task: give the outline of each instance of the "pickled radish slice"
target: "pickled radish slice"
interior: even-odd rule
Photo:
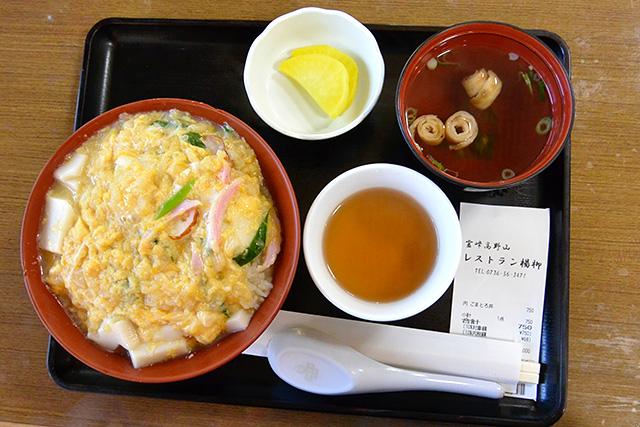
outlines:
[[[340,116],[346,109],[349,98],[349,75],[345,66],[338,60],[322,54],[306,54],[289,58],[280,64],[279,70],[300,84],[329,117],[334,119]]]
[[[331,46],[325,45],[315,45],[313,46],[302,47],[294,50],[291,55],[294,57],[296,56],[308,54],[322,54],[340,61],[345,67],[349,76],[349,92],[347,104],[345,110],[349,108],[355,97],[357,90],[359,78],[359,69],[354,59],[345,53]]]

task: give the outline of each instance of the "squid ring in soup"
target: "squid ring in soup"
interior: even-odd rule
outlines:
[[[486,70],[484,69],[478,70],[473,74],[463,79],[462,84],[466,92],[470,99],[471,104],[480,110],[484,110],[490,107],[502,90],[502,80],[491,70]]]
[[[461,110],[450,116],[447,120],[445,126],[446,139],[453,144],[448,148],[455,150],[459,150],[468,146],[474,141],[478,134],[478,125],[473,115],[465,111]]]
[[[410,127],[410,133],[416,138],[416,133],[420,140],[429,145],[438,145],[445,139],[445,124],[435,115],[422,115],[413,122]]]

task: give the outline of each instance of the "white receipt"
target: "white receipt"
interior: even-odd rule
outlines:
[[[478,204],[461,203],[460,212],[463,246],[460,265],[454,282],[450,332],[469,336],[508,340],[522,343],[522,361],[539,362],[541,330],[547,267],[550,225],[550,213],[547,209],[482,205]],[[512,396],[535,400],[537,395],[537,384],[521,384]]]

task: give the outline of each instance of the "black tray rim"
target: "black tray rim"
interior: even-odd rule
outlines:
[[[559,364],[560,393],[547,417],[533,422],[510,419],[501,419],[465,416],[463,422],[479,424],[543,426],[552,425],[562,417],[567,407],[569,334],[569,310],[570,248],[570,172],[571,131],[561,155],[565,165],[563,177],[565,192],[562,209],[562,226],[564,231],[560,240],[563,248],[561,265],[565,266],[561,276],[565,285],[558,303],[565,309],[560,310],[561,326],[561,346],[558,350],[561,363]],[[96,22],[88,32],[85,40],[83,60],[80,74],[75,116],[74,130],[86,121],[82,115],[84,104],[84,95],[87,88],[87,71],[91,61],[90,54],[93,38],[103,28],[111,25],[206,26],[224,25],[251,28],[265,27],[271,21],[259,20],[227,20],[109,17]],[[53,363],[60,345],[50,336],[47,355],[47,366],[50,377],[60,387],[67,390],[82,392],[90,391],[108,394],[120,394],[164,398],[175,400],[185,400],[184,396],[176,396],[169,393],[162,393],[158,396],[112,389],[105,387],[66,383],[57,371]],[[232,400],[216,399],[216,403],[314,411],[350,414],[354,413],[339,407],[319,409],[309,408],[281,402],[272,403],[258,399],[251,399],[241,403]],[[562,51],[561,62],[571,81],[571,52],[567,43],[560,35],[549,30],[535,29],[522,30],[539,39],[547,38],[553,40]],[[363,415],[456,422],[449,417],[436,414],[409,413],[397,414],[384,410],[379,412],[371,411],[359,412]],[[376,24],[365,24],[371,31],[399,31],[439,32],[451,26],[415,26]]]

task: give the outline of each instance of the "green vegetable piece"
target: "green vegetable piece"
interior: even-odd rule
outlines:
[[[160,120],[159,120],[152,122],[153,125],[158,125],[164,128],[165,126],[166,128],[169,124],[169,122]]]
[[[206,148],[206,146],[201,140],[201,135],[195,132],[188,132],[185,136],[186,141],[190,144],[196,146],[200,148]]]
[[[530,77],[526,74],[523,72],[519,72],[519,74],[523,79],[529,90],[531,95],[533,95],[533,90]]]
[[[241,253],[235,257],[234,256],[234,260],[240,267],[250,262],[254,259],[261,253],[264,248],[266,244],[267,227],[269,211],[260,225],[252,241],[248,247]]]
[[[156,217],[156,220],[162,217],[177,207],[186,197],[192,188],[195,182],[195,177],[187,183],[162,205]]]
[[[550,132],[550,131],[552,127],[552,116],[547,116],[549,117],[545,117],[538,122],[535,129],[537,134],[541,135],[545,135]]]
[[[477,158],[487,159],[487,160],[492,158],[496,143],[495,136],[493,133],[480,133],[474,142],[469,148],[469,150],[473,156]]]
[[[436,57],[437,64],[444,66],[457,65],[457,63],[451,62],[448,61],[445,57],[449,51],[446,51]]]
[[[407,113],[407,121],[410,126],[417,118],[418,110],[414,108],[410,107],[411,108],[407,108],[406,115]]]
[[[228,318],[230,317],[230,314],[225,302],[223,302],[220,307],[222,313]]]
[[[540,100],[542,103],[546,102],[546,87],[545,83],[541,80],[539,81],[538,82],[538,89]]]
[[[430,155],[427,156],[427,157],[429,161],[439,169],[442,171],[445,171],[446,169],[442,164]]]
[[[230,135],[235,138],[235,137],[239,137],[238,133],[236,132],[234,128],[227,124],[226,124],[222,126],[222,127],[225,133]]]

